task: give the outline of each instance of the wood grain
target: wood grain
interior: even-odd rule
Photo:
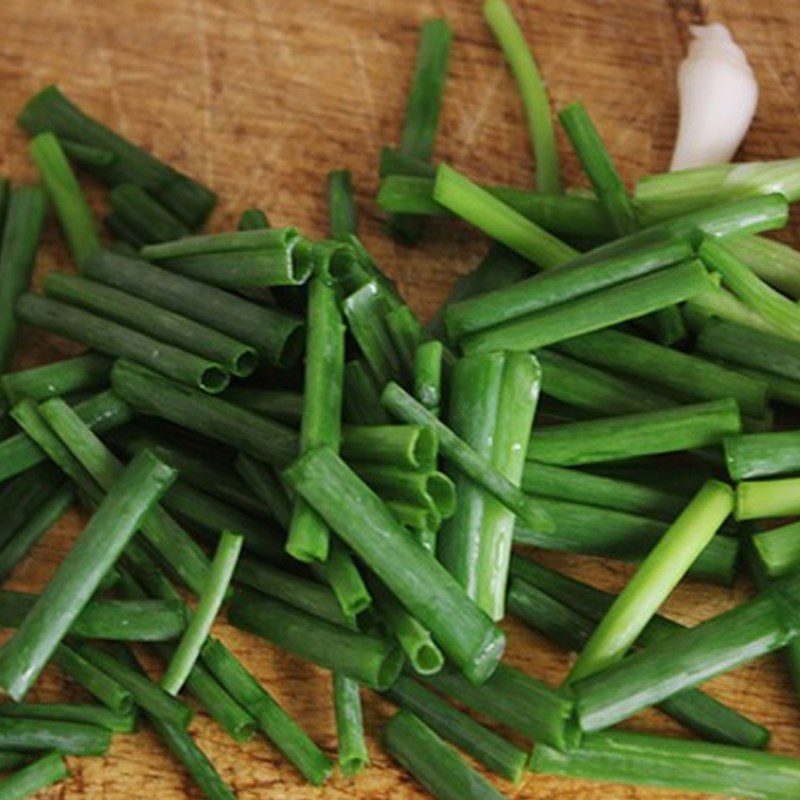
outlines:
[[[56,82],[99,118],[216,189],[222,199],[212,227],[227,228],[246,205],[265,207],[276,224],[291,223],[316,236],[324,232],[323,178],[328,169],[345,167],[354,171],[365,241],[422,315],[431,315],[456,276],[471,270],[487,246],[480,236],[452,221],[436,224],[416,250],[405,249],[385,237],[374,203],[379,146],[395,141],[412,68],[419,23],[433,15],[445,15],[457,32],[437,154],[477,179],[527,186],[534,174],[516,90],[480,15],[480,3],[469,0],[112,0],[100,3],[71,0],[5,0],[0,6],[0,171],[19,181],[35,178],[13,119],[27,97],[46,83]],[[797,155],[800,5],[794,0],[537,0],[515,0],[515,8],[536,53],[557,107],[579,97],[586,103],[627,179],[665,168],[676,125],[674,77],[691,22],[718,20],[728,23],[753,63],[762,91],[758,115],[741,157],[749,159]],[[370,696],[366,709],[373,765],[353,782],[337,777],[321,791],[306,786],[271,746],[260,739],[240,748],[200,712],[191,731],[242,799],[409,800],[428,796],[383,755],[374,740],[390,707]],[[73,779],[40,795],[51,800],[139,800],[143,793],[166,800],[199,796],[151,733],[117,737],[107,758],[71,760]],[[222,624],[217,631],[331,755],[336,751],[328,676]],[[781,661],[775,656],[712,682],[711,692],[770,727],[775,751],[800,755],[800,714]],[[529,776],[521,787],[500,786],[516,800],[583,800],[611,798],[678,800],[683,794]],[[511,620],[509,661],[535,675],[557,683],[568,668],[568,656]],[[72,511],[14,574],[14,588],[35,589],[53,572],[84,520]],[[727,590],[687,582],[670,599],[667,610],[680,620],[692,623],[720,612],[749,595],[746,584]],[[630,570],[596,560],[554,557],[548,561],[606,588],[620,588]],[[28,331],[17,362],[20,367],[51,361],[78,348]],[[67,266],[66,253],[55,226],[50,224],[37,269],[37,284],[48,270]],[[79,696],[79,692],[48,671],[33,694],[37,700]],[[636,729],[684,735],[685,731],[655,711],[630,722]],[[564,155],[568,179],[581,182],[574,158]]]

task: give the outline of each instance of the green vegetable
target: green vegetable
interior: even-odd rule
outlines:
[[[444,348],[441,342],[437,340],[430,340],[419,345],[414,355],[413,375],[414,395],[419,402],[433,413],[438,415],[443,399],[443,370]]]
[[[40,757],[32,763],[22,767],[0,782],[0,800],[23,800],[51,785],[67,778],[70,774],[65,761],[60,754],[53,752]]]
[[[569,261],[577,255],[578,252],[461,174],[445,164],[438,167],[433,194],[434,200],[510,249],[531,261],[542,269],[552,268]]]
[[[16,308],[18,320],[66,338],[83,342],[94,349],[116,357],[129,357],[179,381],[196,386],[206,392],[219,393],[225,389],[229,381],[229,374],[221,365],[155,339],[125,326],[75,307],[47,298],[27,293],[18,300]]]
[[[86,264],[99,250],[101,246],[92,213],[85,201],[79,185],[55,135],[51,132],[45,132],[36,136],[29,145],[29,150],[55,208],[68,243],[71,255],[79,270],[83,270]]]
[[[109,358],[98,353],[88,354],[29,369],[4,374],[0,379],[0,387],[11,405],[21,399],[29,398],[38,401],[53,397],[102,388],[108,385],[108,380],[112,362]]]
[[[314,276],[309,285],[306,361],[303,402],[303,414],[300,435],[300,451],[305,452],[318,446],[326,446],[338,450],[341,438],[341,421],[345,348],[345,332],[334,289],[320,276]],[[300,498],[295,498],[286,547],[288,553],[300,561],[326,561],[328,557],[330,532],[321,518]]]
[[[387,693],[393,701],[414,714],[437,734],[477,760],[493,772],[516,784],[522,780],[527,762],[527,754],[507,740],[477,722],[416,682],[401,675]]]
[[[270,227],[270,223],[266,213],[260,209],[256,208],[250,208],[243,211],[239,219],[238,230],[244,231],[265,229]]]
[[[87,165],[95,175],[111,185],[127,182],[135,183],[152,194],[159,202],[168,208],[192,228],[198,227],[204,222],[216,203],[215,195],[208,189],[167,165],[110,130],[87,115],[62,94],[57,86],[46,87],[29,100],[19,116],[18,123],[31,134],[52,131],[60,137],[69,141],[107,151],[113,155],[113,160],[107,164]]]
[[[735,514],[737,520],[745,520],[800,515],[800,478],[788,478],[768,481],[746,481],[738,483],[736,487],[736,503]]]
[[[53,656],[52,663],[56,664],[76,682],[113,711],[124,714],[130,713],[135,705],[131,692],[109,675],[100,669],[73,649],[62,643],[56,649]]]
[[[348,170],[331,170],[327,176],[327,190],[329,214],[329,225],[331,238],[338,241],[349,242],[350,234],[357,234],[357,217],[352,182],[352,173]]]
[[[717,481],[708,481],[670,526],[616,599],[588,641],[571,670],[569,681],[573,682],[598,672],[621,660],[653,616],[733,510],[734,494],[730,487]]]
[[[800,566],[800,523],[794,522],[752,535],[752,542],[763,566],[764,570],[769,577],[775,578],[792,573]]]
[[[68,304],[109,319],[148,336],[213,362],[234,375],[241,377],[249,376],[257,368],[258,358],[254,348],[208,327],[142,299],[134,297],[125,292],[85,278],[58,273],[50,273],[45,279],[43,286],[46,295]]]
[[[191,231],[182,221],[139,186],[133,183],[122,183],[115,186],[109,194],[109,201],[113,215],[132,230],[137,240],[145,244],[169,241],[188,235]]]
[[[527,456],[532,460],[565,466],[573,466],[660,453],[665,453],[720,444],[725,436],[738,433],[741,429],[741,418],[735,400],[728,399],[682,406],[671,409],[550,426],[536,430],[531,438]],[[774,434],[756,434],[761,437]]]
[[[555,349],[578,359],[601,366],[648,383],[663,387],[679,396],[696,400],[735,399],[743,413],[759,416],[765,413],[769,396],[767,384],[718,365],[619,331],[605,330],[559,343]]]
[[[724,440],[725,457],[728,471],[734,481],[778,475],[799,471],[800,467],[800,431],[783,431],[781,432],[755,433],[729,437]]]
[[[494,670],[504,648],[504,637],[483,613],[471,602],[457,583],[427,552],[410,538],[380,500],[334,452],[321,448],[304,455],[284,473],[289,484],[313,506],[362,561],[371,569],[414,617],[429,630],[442,650],[477,683],[484,681]],[[352,514],[352,508],[359,508],[359,515]]]
[[[782,292],[794,298],[800,298],[800,253],[789,245],[760,236],[735,237],[726,243],[727,249],[754,271],[757,275]]]
[[[269,463],[285,464],[297,453],[297,435],[285,426],[220,398],[215,397],[168,379],[138,365],[125,361],[118,361],[112,370],[112,386],[115,393],[141,413],[170,421],[213,439],[221,441]]]
[[[74,621],[93,594],[107,570],[112,566],[145,516],[174,479],[175,472],[146,452],[136,458],[113,487],[17,631],[0,651],[0,684],[11,697],[18,701],[24,696]]]
[[[0,716],[0,747],[6,749],[33,752],[53,750],[65,755],[76,755],[95,756],[104,755],[109,749],[111,738],[110,731],[98,725],[52,719],[44,720],[36,718],[28,719]]]
[[[103,706],[87,704],[45,703],[28,704],[24,703],[1,703],[0,708],[0,717],[29,719],[56,720],[71,722],[78,722],[101,727],[113,732],[129,733],[136,730],[136,719],[133,711],[124,713],[114,711]]]
[[[361,702],[360,687],[358,682],[340,673],[333,673],[333,698],[337,730],[338,762],[344,776],[353,777],[364,769],[370,763],[364,735]]]
[[[355,360],[346,363],[344,370],[344,382],[343,403],[345,420],[353,424],[364,425],[386,425],[390,423],[390,419],[380,402],[380,393],[370,371],[363,361]]]
[[[674,304],[682,302],[701,292],[710,285],[710,279],[703,265],[696,261],[688,261],[675,266],[545,309],[470,335],[461,341],[466,353],[488,352],[495,349],[532,350],[640,317]]]
[[[17,340],[17,321],[15,315],[16,301],[29,287],[46,211],[47,198],[40,186],[19,186],[11,191],[4,222],[2,226],[2,244],[0,248],[0,373],[4,373],[10,367]]]
[[[585,737],[577,748],[568,752],[561,752],[545,745],[536,744],[530,766],[534,772],[639,785],[649,785],[682,791],[696,791],[744,797],[790,800],[795,797],[800,780],[800,760],[774,754],[755,751],[737,747],[619,731],[610,731]]]
[[[275,643],[281,647],[317,664],[342,673],[364,683],[368,686],[381,689],[391,685],[399,673],[402,663],[402,654],[396,647],[381,639],[332,624],[274,599],[246,590],[240,590],[235,595],[229,611],[229,619],[234,625]]]
[[[525,41],[524,35],[505,0],[486,0],[483,7],[484,16],[503,51],[516,80],[525,112],[528,132],[536,166],[537,186],[541,192],[557,193],[561,191],[558,155],[549,102],[543,79]]]
[[[264,733],[312,784],[321,785],[331,774],[332,766],[329,760],[300,727],[242,665],[229,652],[220,642],[210,637],[203,646],[202,655],[203,662],[238,702],[252,713]]]
[[[359,462],[379,464],[408,469],[432,469],[436,463],[438,444],[436,433],[424,424],[405,424],[401,425],[352,425],[343,427],[342,456],[348,460]]]
[[[451,748],[430,728],[410,711],[400,710],[386,725],[383,732],[383,743],[390,754],[439,800],[460,800],[467,797],[477,800],[502,800],[503,796],[481,775],[473,770],[456,751]]]
[[[213,559],[207,584],[200,596],[196,607],[191,615],[189,623],[169,662],[161,682],[162,687],[171,695],[177,695],[191,671],[228,591],[230,583],[242,545],[243,538],[239,535],[223,530]]]

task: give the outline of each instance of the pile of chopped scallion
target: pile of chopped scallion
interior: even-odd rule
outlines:
[[[363,688],[380,693],[400,709],[382,731],[386,750],[438,799],[484,800],[504,795],[460,755],[464,753],[512,786],[530,772],[776,800],[800,798],[800,760],[765,752],[769,730],[698,688],[705,680],[780,648],[800,692],[800,521],[800,464],[800,430],[774,429],[774,410],[800,405],[800,253],[761,234],[786,226],[789,203],[800,196],[800,159],[710,167],[647,177],[629,194],[583,105],[569,105],[558,116],[594,191],[563,191],[549,103],[534,62],[504,0],[488,0],[484,11],[519,83],[537,166],[537,191],[479,184],[432,158],[453,33],[443,19],[425,23],[399,146],[381,152],[379,202],[393,236],[414,244],[439,214],[460,216],[494,241],[484,260],[457,284],[441,313],[426,328],[360,242],[349,172],[328,175],[330,238],[315,241],[248,208],[236,231],[197,235],[215,204],[215,194],[87,116],[54,86],[34,95],[19,117],[43,185],[1,186],[0,341],[3,437],[0,441],[0,575],[4,580],[75,501],[90,511],[89,522],[40,595],[0,590],[0,625],[16,629],[0,650],[0,770],[0,800],[24,797],[68,775],[63,756],[105,754],[112,736],[149,723],[210,800],[236,797],[186,730],[197,704],[238,743],[260,733],[313,785],[329,779],[335,764],[210,629],[222,609],[230,623],[331,672],[340,771],[353,777],[368,764],[361,708]],[[729,585],[741,571],[758,587],[751,600],[691,628],[659,615],[658,610],[683,577]],[[578,655],[561,687],[551,686],[504,663],[506,612]],[[536,549],[586,554],[638,564],[625,589],[615,597],[536,562]],[[11,371],[20,323],[87,345],[86,354],[28,370]],[[38,295],[29,286],[48,203],[52,202],[77,270],[48,273]],[[93,704],[25,703],[26,695],[51,662],[94,697]],[[683,724],[696,738],[678,739],[618,730],[616,724],[653,705]],[[75,175],[85,170],[111,187],[104,244]],[[146,645],[164,666],[157,677],[137,660]]]

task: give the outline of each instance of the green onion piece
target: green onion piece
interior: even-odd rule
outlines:
[[[85,642],[75,645],[76,651],[91,663],[113,678],[130,692],[139,706],[149,714],[171,725],[186,729],[193,715],[192,709],[166,692],[161,687],[154,683],[139,669],[132,666],[135,662],[122,656],[127,652],[120,649],[113,654]]]
[[[567,679],[572,683],[600,671],[622,659],[638,637],[650,619],[680,581],[693,562],[733,510],[734,494],[730,487],[717,481],[708,481],[671,525],[616,599],[580,654]]]
[[[111,444],[132,456],[144,449],[151,449],[161,460],[177,469],[183,480],[195,487],[212,494],[222,500],[255,516],[274,516],[268,506],[255,497],[247,485],[233,471],[235,459],[222,457],[208,448],[197,448],[184,446],[173,439],[153,435],[148,431],[129,427],[108,437]]]
[[[17,631],[0,651],[0,684],[17,702],[24,696],[82,609],[94,593],[102,577],[117,559],[144,517],[168,487],[175,475],[173,470],[146,452],[136,458],[113,487]]]
[[[527,762],[527,754],[507,740],[477,722],[416,682],[404,676],[400,677],[386,693],[395,703],[413,713],[437,734],[477,760],[493,772],[516,784],[522,780]]]
[[[85,276],[170,310],[254,347],[273,366],[287,368],[295,364],[302,352],[303,324],[298,318],[247,300],[230,293],[144,262],[106,251],[102,251],[86,265]]]
[[[435,176],[436,166],[427,160],[416,157],[387,146],[383,146],[380,151],[379,166],[379,176],[383,178],[393,175],[404,175],[433,178]]]
[[[90,704],[42,703],[31,704],[21,703],[1,703],[0,708],[0,717],[13,718],[56,720],[72,722],[79,722],[97,726],[113,732],[129,733],[136,730],[136,718],[134,712],[120,713],[103,706]]]
[[[750,268],[761,278],[782,292],[796,299],[800,299],[800,252],[789,245],[760,236],[745,236],[726,241],[727,249]]]
[[[449,657],[478,684],[492,673],[503,651],[504,637],[466,596],[452,577],[420,546],[410,538],[380,500],[334,452],[321,448],[302,457],[284,473],[287,480],[326,520],[331,527],[353,550],[419,622],[431,631],[435,641]],[[352,514],[352,507],[361,509],[357,517]]]
[[[186,627],[187,617],[182,605],[172,601],[91,600],[84,608],[70,627],[70,634],[78,637],[115,640],[144,641],[161,641],[177,638]],[[0,623],[4,627],[15,628],[20,626],[28,613],[39,600],[39,595],[2,590],[0,594]]]
[[[135,183],[150,193],[192,228],[200,226],[214,207],[216,199],[212,192],[120,136],[88,116],[63,95],[57,87],[52,85],[44,88],[28,101],[18,118],[19,124],[31,134],[52,131],[61,138],[110,152],[115,158],[107,165],[86,166],[102,180],[113,186],[125,182]]]
[[[738,406],[734,400],[728,399],[688,405],[668,409],[544,427],[534,432],[528,450],[528,459],[563,466],[574,466],[722,444],[723,438],[741,431],[741,420]],[[774,434],[754,434],[758,436],[769,436]],[[737,439],[725,439],[726,443]]]
[[[530,220],[554,235],[569,237],[578,237],[591,241],[607,241],[612,233],[605,213],[596,199],[579,195],[547,194],[524,190],[508,186],[481,185],[486,191]],[[389,174],[381,180],[377,203],[384,211],[404,214],[427,215],[446,215],[449,211],[433,199],[434,176],[417,176],[405,174]]]
[[[647,176],[638,183],[635,189],[636,201],[644,218],[650,223],[727,202],[773,193],[781,194],[788,202],[793,202],[800,197],[800,158],[782,160],[714,165]]]
[[[44,498],[32,497],[36,502],[35,508],[28,517],[0,547],[0,581],[6,579],[38,540],[57,523],[75,499],[75,492],[69,483],[54,484],[50,483],[47,487],[47,494]],[[7,516],[13,516],[10,512]]]
[[[445,302],[428,325],[428,333],[438,339],[449,342],[450,338],[446,331],[445,320],[450,307],[458,303],[519,282],[531,273],[532,265],[525,259],[500,245],[494,244],[486,255],[472,271],[456,279],[452,289]]]
[[[352,173],[348,170],[331,170],[327,176],[327,187],[329,222],[330,235],[332,239],[344,242],[349,242],[349,236],[357,234],[357,214],[352,183]]]
[[[708,239],[701,244],[697,253],[709,269],[719,272],[722,276],[723,280],[742,301],[756,311],[769,323],[782,333],[794,337],[800,337],[800,312],[795,303],[766,284],[744,263],[737,258],[723,243]]]
[[[169,241],[188,235],[191,231],[181,220],[138,185],[131,183],[120,183],[109,192],[109,202],[112,209],[122,222],[131,228],[138,240],[145,244]]]
[[[254,348],[195,321],[119,290],[85,278],[58,273],[50,273],[45,279],[43,286],[45,294],[60,301],[106,318],[153,338],[218,364],[225,370],[239,377],[248,377],[258,366],[258,358]]]
[[[51,662],[56,664],[76,682],[113,711],[123,714],[129,714],[134,709],[134,701],[131,692],[108,674],[100,669],[73,649],[62,643],[56,649]]]
[[[536,744],[530,766],[534,772],[636,785],[650,785],[681,791],[695,791],[744,797],[786,800],[796,797],[800,778],[800,760],[728,745],[705,743],[620,731],[612,731],[585,737],[577,748],[568,752],[560,752],[548,746]]]
[[[438,447],[437,434],[423,424],[408,424],[406,425],[357,425],[345,426],[343,430],[342,451],[343,457],[352,461],[387,465],[408,469],[430,469],[435,467]]]
[[[0,800],[23,800],[58,782],[67,778],[70,774],[65,761],[56,751],[40,757],[33,762],[17,770],[0,782]]]
[[[59,398],[54,398],[41,405],[40,412],[49,425],[74,457],[104,491],[111,491],[115,483],[124,474],[124,466],[66,403]],[[205,554],[193,540],[159,504],[141,522],[141,533],[192,592],[200,595],[207,584],[211,566]]]
[[[369,763],[369,758],[364,737],[360,690],[358,682],[340,673],[333,673],[333,697],[337,731],[338,753],[338,762],[344,776],[352,777],[362,771]]]
[[[64,755],[101,756],[108,751],[111,739],[110,731],[97,725],[59,720],[28,719],[8,717],[0,717],[0,746],[4,749],[32,752],[54,750]]]
[[[242,231],[266,229],[270,227],[270,222],[266,213],[260,209],[256,208],[248,208],[241,214],[238,225],[238,230]]]
[[[414,354],[413,375],[414,395],[421,404],[437,416],[443,400],[443,366],[444,348],[441,342],[437,340],[430,340],[419,345]]]
[[[302,394],[294,391],[275,389],[276,390],[239,387],[231,387],[224,393],[224,398],[238,405],[294,427],[299,427],[302,416]]]
[[[229,611],[229,620],[234,625],[275,643],[285,649],[317,664],[342,673],[374,688],[385,688],[392,684],[399,673],[403,659],[401,650],[381,639],[337,626],[266,596],[245,590],[236,592]]]
[[[429,631],[415,619],[376,578],[368,582],[381,621],[387,630],[399,644],[415,672],[422,675],[437,674],[444,666],[444,658],[440,650],[434,642]]]
[[[483,7],[484,16],[503,51],[516,80],[525,112],[531,146],[535,159],[538,190],[558,194],[561,190],[558,155],[549,102],[543,79],[525,41],[524,35],[505,0],[486,0]]]
[[[271,468],[265,464],[243,453],[236,455],[235,466],[236,470],[255,496],[268,508],[271,515],[283,529],[288,528],[291,519],[292,507],[291,502],[282,484]]]
[[[191,671],[218,612],[224,602],[242,545],[243,538],[235,533],[223,531],[211,565],[211,570],[207,584],[199,599],[197,606],[191,615],[190,622],[172,656],[162,679],[161,684],[165,691],[174,696],[179,692]]]
[[[787,431],[783,432],[755,433],[729,437],[724,440],[725,457],[728,471],[734,481],[791,473],[800,470],[800,431]]]
[[[603,415],[613,415],[657,410],[676,405],[677,401],[659,392],[561,354],[550,350],[539,350],[536,355],[542,366],[542,393],[572,407]],[[560,345],[567,345],[586,337],[580,337],[576,340],[568,340]]]
[[[655,242],[651,247],[613,254],[606,258],[574,267],[567,265],[537,274],[523,281],[489,291],[473,299],[467,299],[448,308],[445,315],[449,337],[460,339],[465,336],[552,306],[557,306],[568,301],[642,277],[685,259],[691,255],[691,247],[685,240]]]
[[[253,230],[191,236],[143,247],[140,253],[144,259],[155,261],[168,270],[173,270],[185,276],[224,288],[234,289],[298,285],[305,283],[311,274],[313,245],[301,238],[295,228],[269,228]]]
[[[293,431],[260,415],[163,377],[141,366],[125,361],[118,361],[112,370],[112,385],[116,394],[142,413],[170,421],[213,439],[224,442],[246,453],[270,463],[285,464],[297,453],[297,436]]]
[[[308,328],[300,447],[301,453],[322,445],[338,450],[341,438],[341,419],[345,346],[345,331],[334,290],[321,276],[316,276],[310,281],[308,299]],[[301,561],[326,561],[328,557],[330,533],[325,523],[300,497],[294,501],[286,546],[287,553]]]
[[[453,34],[445,19],[431,19],[421,25],[415,69],[407,101],[398,154],[429,163],[433,154],[447,74],[451,43]],[[396,238],[409,244],[415,243],[421,235],[421,220],[410,217],[393,215],[389,220],[390,230]]]
[[[560,500],[586,504],[670,521],[682,508],[684,501],[680,494],[624,479],[592,474],[583,471],[528,461],[525,466],[521,486],[529,494]]]
[[[196,386],[206,392],[219,393],[225,389],[229,381],[229,375],[221,365],[182,350],[112,321],[88,312],[51,299],[27,293],[18,300],[16,308],[17,316],[21,321],[66,338],[82,342],[99,351],[115,357],[129,357],[179,381]]]
[[[370,371],[362,360],[354,360],[346,363],[344,370],[344,415],[346,420],[353,424],[370,426],[379,425],[388,425],[391,420],[380,402],[380,393]]]
[[[338,601],[330,589],[321,583],[301,577],[249,556],[244,556],[239,561],[234,577],[235,581],[332,623],[343,626],[350,626]]]
[[[752,542],[767,575],[772,578],[777,578],[795,572],[800,564],[800,523],[794,522],[752,535]]]
[[[11,364],[17,340],[17,323],[15,313],[16,301],[29,287],[46,210],[47,198],[40,186],[19,186],[11,191],[2,231],[2,244],[0,248],[0,373],[5,373]]]
[[[696,347],[703,353],[785,378],[800,380],[800,341],[790,341],[775,335],[721,320],[712,320],[703,326],[697,338]]]
[[[502,800],[503,796],[480,774],[472,769],[458,753],[450,747],[430,728],[410,711],[401,710],[388,722],[383,732],[383,743],[390,754],[439,800],[461,800],[467,797],[477,800]]]
[[[85,201],[79,185],[55,135],[49,131],[36,136],[29,145],[30,154],[38,169],[48,193],[52,200],[66,237],[71,254],[79,269],[83,270],[87,262],[99,251],[101,247],[92,213]]]
[[[554,267],[571,260],[578,252],[467,178],[445,164],[438,167],[433,196],[436,201],[475,226],[491,237],[531,261],[542,269]]]
[[[690,689],[664,700],[658,708],[711,741],[753,748],[765,748],[771,735],[767,729],[734,711],[701,691]],[[508,605],[510,612],[564,648],[579,652],[590,637],[595,627],[594,622],[522,579],[516,577],[511,581],[508,597]],[[655,627],[651,624],[659,619],[655,617],[645,630],[641,638],[645,638]],[[599,592],[604,603],[607,597]]]
[[[634,206],[621,178],[598,132],[582,103],[578,102],[565,107],[559,114],[559,118],[580,160],[582,166],[593,187],[599,201],[604,208],[618,236],[623,236],[637,230],[639,226]]]
[[[23,753],[16,753],[8,751],[0,753],[0,771],[5,772],[24,765],[29,762],[29,756]]]
[[[531,499],[524,495],[514,483],[497,470],[484,458],[396,384],[391,382],[382,393],[382,403],[396,417],[406,423],[426,426],[433,429],[439,440],[442,454],[467,476],[486,489],[504,505],[524,522],[545,531],[552,529],[552,523],[547,514],[542,513]]]
[[[714,359],[715,362],[725,367],[762,382],[768,386],[768,392],[772,400],[795,407],[800,406],[800,381],[788,379],[770,372],[752,368],[721,359]]]
[[[0,388],[11,405],[21,399],[29,398],[38,401],[55,396],[67,395],[107,386],[112,362],[109,358],[97,353],[90,353],[85,355],[63,360],[39,367],[8,373],[0,377]]]
[[[747,481],[736,484],[736,503],[735,514],[737,520],[745,520],[792,516],[800,515],[800,478],[789,478],[767,481]]]
[[[43,464],[24,472],[0,487],[0,505],[3,509],[3,514],[0,520],[0,546],[5,545],[31,517],[50,494],[54,485],[58,482],[59,474],[51,464]]]
[[[369,608],[371,601],[371,597],[362,577],[360,571],[348,549],[338,541],[332,541],[328,558],[325,563],[315,563],[311,565],[312,572],[329,584],[340,605],[342,612],[346,619],[353,619],[359,614]]]
[[[131,257],[138,258],[140,249],[146,244],[145,240],[141,238],[137,231],[116,212],[112,212],[106,216],[104,221],[107,228],[114,238],[114,240],[110,247],[112,251]]]
[[[512,667],[501,664],[487,682],[478,687],[472,685],[460,675],[448,668],[434,676],[426,676],[423,681],[442,693],[451,697],[475,711],[505,726],[537,741],[546,742],[559,749],[569,747],[575,742],[578,732],[572,720],[573,702],[566,693],[552,688],[546,684]]]
[[[321,785],[332,773],[332,765],[328,759],[300,727],[229,651],[217,639],[209,638],[203,646],[202,655],[203,662],[237,702],[249,710],[266,736],[270,739],[302,774],[308,780],[315,785]]]
[[[417,349],[427,337],[424,328],[408,305],[400,305],[387,312],[384,321],[389,337],[400,360],[404,376],[409,384],[413,381],[415,353]]]
[[[380,387],[392,379],[402,375],[402,363],[391,339],[384,319],[391,309],[384,292],[378,282],[373,280],[365,284],[351,294],[343,301],[342,308],[349,331],[353,335],[374,378]]]
[[[682,302],[704,291],[712,283],[705,269],[699,261],[688,261],[642,277],[506,322],[468,336],[461,343],[466,353],[488,352],[495,349],[532,350],[646,315],[662,308]]]
[[[639,515],[572,502],[536,497],[541,508],[549,513],[556,524],[556,532],[543,532],[533,528],[517,526],[514,532],[514,543],[550,550],[599,556],[633,562],[641,561],[659,541],[668,525],[662,520],[643,517]],[[729,585],[733,582],[739,550],[738,540],[732,537],[720,536],[712,539],[690,568],[689,574],[696,579]]]
[[[558,343],[556,349],[583,361],[593,363],[667,389],[681,396],[698,400],[712,400],[730,397],[737,401],[743,413],[759,416],[765,413],[769,397],[767,385],[715,364],[619,331],[606,330]]]
[[[591,732],[606,728],[653,704],[757,657],[784,646],[795,637],[798,631],[798,622],[794,617],[799,583],[795,578],[773,586],[754,599],[689,629],[675,631],[620,662],[574,684],[578,722],[584,731]]]
[[[443,473],[436,471],[409,470],[387,465],[351,462],[350,467],[385,500],[401,501],[412,505],[435,509],[440,516],[445,519],[452,516],[456,508],[456,493],[455,486],[449,477]]]

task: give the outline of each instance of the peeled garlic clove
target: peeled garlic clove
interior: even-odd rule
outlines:
[[[729,162],[746,134],[755,112],[758,96],[758,85],[743,51],[735,42],[726,26],[715,23],[707,26],[692,26],[690,30],[694,38],[689,47],[687,56],[680,66],[678,74],[678,86],[680,101],[680,123],[670,170],[677,170]]]

